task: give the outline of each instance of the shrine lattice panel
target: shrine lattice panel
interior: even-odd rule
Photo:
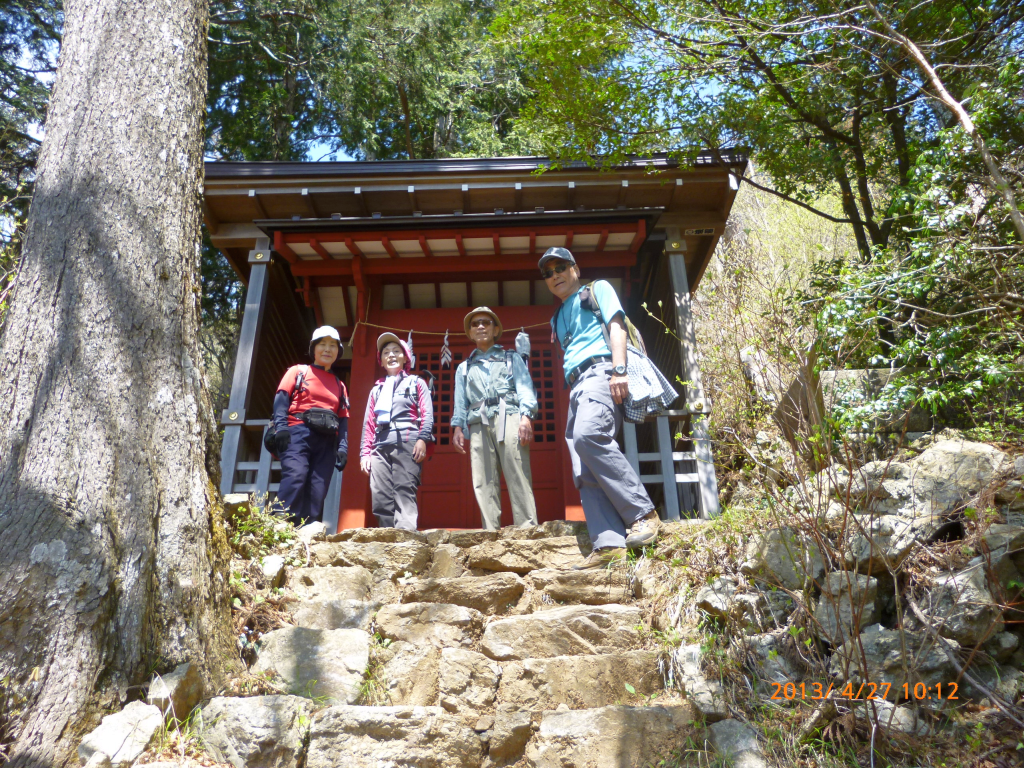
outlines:
[[[558,441],[555,396],[555,388],[561,381],[561,376],[555,376],[556,362],[551,349],[547,347],[533,350],[529,362],[529,368],[538,399],[538,412],[533,422],[535,443],[553,443]],[[452,362],[450,367],[441,367],[440,351],[427,351],[417,355],[416,371],[428,370],[434,377],[433,403],[435,422],[435,434],[438,446],[449,446],[451,442],[451,426],[455,373],[456,368],[466,357],[466,350],[452,349]]]

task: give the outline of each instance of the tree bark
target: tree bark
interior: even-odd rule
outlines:
[[[67,0],[64,38],[27,227],[22,268],[0,351],[0,413],[11,414],[0,426],[0,673],[30,696],[24,722],[11,750],[12,765],[39,768],[69,764],[83,733],[93,727],[104,710],[121,706],[151,674],[187,659],[199,664],[213,682],[233,659],[224,576],[226,542],[217,521],[219,505],[207,468],[207,442],[214,434],[214,422],[199,367],[199,249],[208,10],[205,0]]]

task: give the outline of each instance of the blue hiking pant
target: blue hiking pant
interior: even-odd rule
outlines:
[[[594,548],[624,547],[626,535],[631,525],[655,508],[647,492],[616,442],[616,438],[622,425],[622,408],[613,402],[610,390],[611,362],[602,362],[594,365],[583,373],[572,388],[565,436],[571,459],[575,485],[579,490],[590,537]]]
[[[291,437],[289,446],[281,456],[281,481],[277,497],[279,504],[287,509],[293,522],[298,525],[310,522],[321,522],[323,517],[323,503],[329,487],[336,458],[337,436],[315,433],[304,424],[287,427]]]

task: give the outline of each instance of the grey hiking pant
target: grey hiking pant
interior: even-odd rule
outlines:
[[[513,511],[514,526],[537,525],[536,506],[532,488],[529,445],[520,445],[518,437],[520,414],[516,412],[507,414],[504,441],[499,443],[495,426],[478,423],[469,425],[470,458],[474,492],[480,509],[483,528],[487,530],[498,530],[501,526],[501,480],[504,475]]]
[[[414,442],[393,442],[376,446],[371,455],[370,483],[373,514],[377,517],[379,527],[391,527],[416,531],[418,518],[417,493],[420,482],[422,466],[413,460]]]
[[[589,533],[594,548],[624,547],[626,533],[632,524],[649,513],[654,507],[645,489],[616,442],[617,435],[622,425],[622,410],[612,399],[609,384],[613,368],[609,361],[594,365],[581,375],[571,390],[567,425],[565,435],[572,463],[574,482],[580,493]]]

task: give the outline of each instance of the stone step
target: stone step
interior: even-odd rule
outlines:
[[[278,682],[287,693],[310,698],[325,698],[330,703],[355,703],[359,697],[360,690],[369,661],[370,636],[367,632],[357,629],[322,630],[299,627],[288,627],[263,634],[258,657],[251,671],[255,674],[276,673]]]
[[[420,768],[478,768],[483,762],[486,752],[484,740],[459,718],[438,707],[380,707],[334,706],[320,711],[313,722],[305,768],[378,768],[382,766],[406,766]]]
[[[408,642],[418,646],[451,647],[471,647],[479,636],[485,616],[479,611],[459,605],[440,603],[415,602],[384,606],[376,615],[376,627],[379,634],[388,640]]]
[[[328,630],[339,629],[359,629],[367,631],[371,628],[374,616],[382,606],[382,602],[346,599],[317,598],[303,600],[294,605],[291,610],[292,623],[296,626],[312,629]]]
[[[371,571],[382,569],[391,574],[417,574],[423,571],[431,562],[432,548],[427,543],[420,541],[388,542],[373,541],[362,543],[351,541],[342,542],[323,542],[314,544],[311,548],[318,564],[322,566],[347,567],[360,566]]]
[[[664,690],[664,680],[658,666],[660,651],[641,650],[627,652],[586,656],[563,656],[551,658],[533,658],[501,664],[501,677],[497,692],[497,701],[502,705],[513,705],[525,711],[553,710],[564,704],[572,709],[601,707],[618,703],[637,703],[637,697],[649,697]],[[635,690],[631,694],[626,687],[627,683]]]
[[[467,550],[469,567],[491,571],[503,571],[512,572],[522,575],[534,570],[568,568],[581,562],[590,552],[589,540],[582,547],[575,536],[564,536],[529,540],[499,540],[474,545]]]
[[[295,569],[289,569],[286,574],[285,587],[301,599],[365,600],[369,595],[372,583],[372,572],[361,566],[342,567],[322,566],[314,566]]]
[[[696,733],[691,708],[684,703],[676,706],[655,706],[647,707],[613,706],[591,709],[544,712],[540,719],[539,728],[525,747],[525,765],[531,768],[564,768],[571,766],[644,766],[668,757],[685,742],[687,735]]]
[[[531,571],[527,576],[537,591],[555,603],[597,605],[632,602],[638,590],[638,583],[634,583],[626,571],[619,569],[605,569],[581,571],[544,569]],[[535,611],[541,608],[535,605]]]
[[[456,578],[426,579],[414,582],[406,586],[402,596],[402,603],[422,602],[454,604],[474,609],[486,615],[507,614],[518,602],[527,586],[522,578],[512,573],[502,572],[480,577],[469,576]]]
[[[641,620],[641,612],[637,607],[620,605],[566,606],[541,612],[492,621],[485,629],[479,648],[489,657],[501,661],[576,655],[595,655],[633,649],[640,644],[640,636],[636,629]]]

